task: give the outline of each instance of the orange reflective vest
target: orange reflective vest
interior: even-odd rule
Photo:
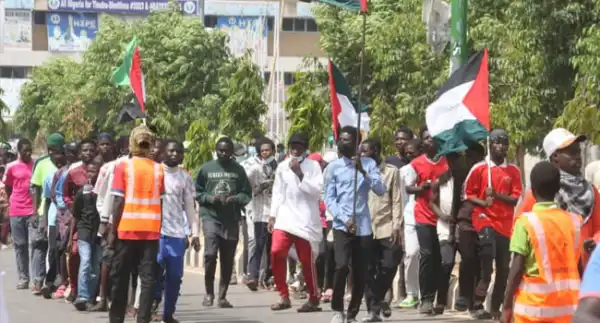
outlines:
[[[534,250],[536,264],[539,271],[539,276],[524,276],[516,294],[514,309],[515,323],[543,322],[564,323],[570,322],[577,305],[580,286],[580,276],[578,270],[578,263],[581,252],[581,239],[580,235],[581,217],[562,210],[557,207],[553,207],[542,211],[526,212],[519,217],[525,217],[525,224],[531,244]]]
[[[125,164],[123,175],[125,181],[124,194],[124,208],[118,229],[119,239],[134,240],[158,239],[160,235],[162,215],[161,204],[161,198],[164,191],[164,172],[161,164],[156,163],[149,159],[134,157],[121,162]]]

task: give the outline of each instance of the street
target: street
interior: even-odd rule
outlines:
[[[202,308],[201,303],[204,295],[203,288],[203,278],[199,274],[186,272],[177,308],[176,317],[180,322],[195,323],[222,322],[251,323],[284,323],[328,323],[332,316],[329,304],[323,304],[323,312],[319,313],[301,314],[296,313],[295,308],[301,305],[302,300],[294,301],[294,309],[281,312],[273,312],[269,309],[269,305],[277,300],[277,295],[273,292],[264,291],[252,293],[243,285],[230,286],[228,299],[236,307],[232,309],[208,308]],[[104,313],[78,313],[72,305],[66,304],[64,300],[46,300],[41,297],[34,297],[28,290],[19,291],[15,289],[17,282],[14,254],[12,249],[0,251],[0,271],[5,273],[2,283],[3,287],[2,294],[11,323],[58,322],[67,323],[108,323],[108,315]],[[432,318],[420,316],[414,311],[406,311],[394,310],[392,317],[386,322],[418,322],[422,323],[439,322],[477,322],[470,319],[465,315],[456,313],[448,313],[442,316]],[[362,311],[358,318],[365,316]]]

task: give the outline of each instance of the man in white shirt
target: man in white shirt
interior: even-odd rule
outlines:
[[[250,158],[255,161],[249,165],[246,171],[253,191],[253,196],[249,206],[252,211],[253,227],[247,230],[253,230],[254,246],[250,251],[248,263],[248,274],[244,281],[250,290],[256,291],[258,286],[259,275],[264,249],[270,244],[271,236],[268,230],[268,222],[275,171],[277,165],[274,155],[275,149],[275,145],[273,141],[266,137],[264,138],[258,138],[255,145],[258,155]],[[268,258],[266,268],[271,267]]]
[[[269,220],[269,231],[272,231],[272,247],[271,251],[272,269],[276,285],[281,297],[280,301],[272,305],[271,309],[275,311],[291,308],[288,286],[286,282],[288,252],[293,244],[301,264],[307,287],[309,296],[308,302],[298,308],[298,312],[313,312],[320,311],[318,290],[315,279],[314,261],[318,255],[318,248],[322,238],[322,226],[319,211],[319,202],[323,185],[323,177],[320,164],[305,157],[305,153],[308,147],[308,139],[306,135],[299,133],[295,133],[289,138],[290,157],[279,164],[276,171],[272,194],[271,212]]]
[[[200,244],[198,234],[198,222],[195,209],[195,184],[190,174],[179,166],[183,160],[184,152],[183,144],[175,140],[165,140],[163,144],[163,155],[165,194],[162,206],[162,217],[161,236],[159,242],[158,262],[164,271],[164,308],[162,316],[162,322],[169,323],[178,323],[173,317],[179,293],[184,270],[184,259],[188,241],[186,231],[188,224],[191,229],[192,237],[191,245],[197,253],[200,249]],[[187,218],[187,224],[184,218],[183,213]]]

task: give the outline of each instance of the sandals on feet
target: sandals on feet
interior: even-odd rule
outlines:
[[[297,310],[298,313],[303,313],[320,312],[323,310],[321,309],[323,308],[319,307],[318,303],[314,303],[309,301],[305,303],[300,307]]]
[[[279,302],[272,304],[270,308],[271,308],[272,311],[277,311],[289,309],[292,307],[290,303],[286,303],[282,301],[279,301]]]

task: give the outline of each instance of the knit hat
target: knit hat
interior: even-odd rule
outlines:
[[[300,144],[304,146],[304,147],[308,147],[309,141],[308,136],[305,134],[300,132],[296,132],[291,135],[288,142],[290,143],[288,144]]]
[[[97,140],[100,141],[106,140],[107,141],[113,142],[113,136],[110,134],[106,132],[102,132],[97,135]]]
[[[50,146],[55,147],[62,147],[65,143],[65,141],[64,136],[58,133],[53,133],[47,137],[47,146],[50,147]]]
[[[130,151],[133,156],[148,156],[156,140],[155,134],[145,125],[139,125],[133,129],[130,135],[129,146]]]

